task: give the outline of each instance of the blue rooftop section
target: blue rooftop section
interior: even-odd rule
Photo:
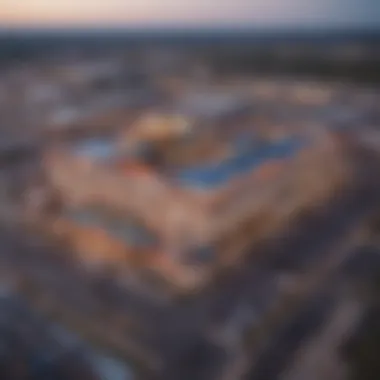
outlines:
[[[73,154],[77,156],[85,157],[93,159],[104,159],[112,157],[115,153],[116,149],[113,141],[108,139],[96,138],[92,138],[94,139],[89,139],[85,141],[74,145],[72,149]]]
[[[119,239],[125,242],[127,245],[137,247],[147,247],[155,245],[156,240],[152,234],[150,234],[148,230],[141,226],[126,218],[121,218],[115,217],[111,218],[104,215],[102,213],[90,210],[75,210],[67,213],[66,216],[77,223],[90,227],[98,228],[102,228],[115,238]]]
[[[299,139],[293,138],[289,138],[274,142],[266,142],[256,146],[252,145],[252,142],[246,142],[242,139],[237,140],[237,154],[233,157],[219,163],[186,169],[182,170],[176,177],[177,181],[183,186],[201,188],[205,189],[218,187],[226,183],[234,177],[251,171],[258,167],[266,161],[272,159],[285,159],[294,155],[301,147],[304,143]]]

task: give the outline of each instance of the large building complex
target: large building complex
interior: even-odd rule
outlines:
[[[262,134],[254,130],[236,131],[227,135],[197,124],[182,116],[156,115],[145,116],[123,134],[105,138],[86,139],[54,148],[47,153],[45,161],[49,182],[60,195],[66,208],[82,212],[65,214],[62,218],[89,230],[106,230],[110,237],[102,240],[119,242],[101,245],[106,261],[127,262],[129,258],[161,273],[162,277],[181,286],[192,287],[205,282],[216,269],[230,264],[249,251],[252,244],[287,223],[296,211],[315,208],[324,203],[347,179],[347,147],[339,135],[322,129],[313,133],[306,130],[285,135],[275,132]],[[145,240],[145,248],[150,254],[141,255],[141,246],[133,248],[131,224],[140,224],[146,232],[139,240]],[[109,210],[108,224],[101,221],[103,214],[98,207]],[[92,243],[92,238],[80,240]]]

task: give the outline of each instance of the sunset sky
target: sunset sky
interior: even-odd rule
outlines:
[[[172,26],[215,26],[243,25],[263,27],[282,26],[316,26],[320,25],[333,26],[380,26],[380,0],[189,0],[185,1],[177,0],[0,0],[0,26],[44,27],[83,26]]]

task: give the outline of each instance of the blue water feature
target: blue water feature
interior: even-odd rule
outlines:
[[[97,138],[92,138],[94,139],[89,139],[85,141],[74,145],[73,149],[73,153],[78,156],[85,157],[93,159],[104,159],[112,157],[115,153],[115,146],[112,140]]]
[[[128,218],[108,217],[102,213],[89,210],[75,210],[67,213],[66,217],[81,225],[97,228],[101,228],[108,232],[112,236],[125,242],[127,245],[137,247],[146,247],[156,245],[156,238],[146,229]]]
[[[234,177],[251,171],[262,164],[271,159],[285,159],[290,157],[298,151],[302,145],[302,141],[294,138],[290,138],[272,142],[267,142],[254,146],[251,141],[239,139],[236,143],[237,154],[231,158],[218,163],[184,169],[177,174],[176,180],[183,186],[201,188],[213,188],[223,185]]]

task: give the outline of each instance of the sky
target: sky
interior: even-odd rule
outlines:
[[[320,26],[337,27],[341,26],[366,27],[380,27],[380,0],[0,0],[0,27],[34,27],[99,27],[180,26],[184,27],[199,26],[215,27],[232,26],[266,27],[289,26],[293,27],[304,26]]]

